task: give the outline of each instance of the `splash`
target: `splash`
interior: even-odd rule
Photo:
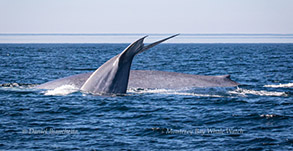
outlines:
[[[137,94],[154,94],[175,95],[187,96],[206,97],[233,97],[242,96],[246,97],[248,95],[269,96],[281,96],[285,97],[289,96],[289,94],[285,92],[284,92],[257,90],[246,89],[237,87],[236,89],[230,91],[226,90],[222,91],[212,90],[202,91],[186,89],[179,90],[169,89],[128,89],[127,91],[128,93]],[[51,90],[46,90],[41,92],[45,95],[51,95],[62,96],[70,94],[79,91],[79,89],[73,85],[63,85],[59,87]],[[36,86],[36,84],[32,84],[12,83],[3,83],[5,84],[0,84],[0,88],[4,90],[15,91],[32,91],[35,89],[30,89],[34,86]],[[282,88],[293,87],[293,83],[287,83],[289,84],[270,85],[266,85],[263,87]],[[124,95],[122,96],[126,95],[128,94],[122,94]],[[119,96],[121,95],[116,95]]]
[[[79,89],[73,85],[63,85],[61,86],[56,88],[52,90],[48,90],[44,92],[44,95],[66,95],[79,91]]]
[[[264,87],[278,88],[284,88],[293,87],[293,83],[287,83],[289,84],[285,84],[271,85],[264,85]]]
[[[244,96],[246,96],[248,94],[263,96],[287,96],[289,95],[284,92],[268,91],[261,90],[259,91],[255,90],[251,90],[239,88],[237,86],[237,89],[232,91],[228,91],[228,93],[233,94]]]
[[[139,90],[135,89],[129,89],[128,92],[132,93],[141,94],[145,94],[149,93],[156,94],[175,95],[189,96],[206,97],[223,97],[225,96],[210,94],[203,94],[195,93],[185,92],[181,92],[177,90],[163,89],[137,89]]]

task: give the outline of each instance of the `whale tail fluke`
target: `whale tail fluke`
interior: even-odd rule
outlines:
[[[131,44],[118,55],[120,55],[119,59],[120,63],[122,60],[123,62],[132,60],[132,59],[136,54],[140,53],[141,49],[145,48],[144,47],[144,42],[143,44],[144,39],[148,36],[145,36],[141,38]]]
[[[144,40],[147,36],[145,36],[139,39],[131,44],[119,54],[115,56],[109,60],[97,69],[85,82],[82,86],[81,89],[82,91],[91,93],[95,94],[104,93],[126,93],[127,87],[128,86],[129,74],[132,61],[135,55],[136,55],[156,45],[165,41],[178,35],[178,34],[171,36],[156,42],[150,44],[146,46],[145,47],[143,42]]]
[[[144,51],[149,49],[165,41],[170,39],[179,35],[180,34],[177,34],[173,35],[164,39],[158,41],[150,44],[146,46],[142,47],[144,48],[137,54],[144,52]]]
[[[180,34],[177,34],[173,35],[164,39],[157,41],[148,45],[144,46],[143,40],[147,37],[149,36],[147,35],[139,39],[131,44],[121,53],[121,57],[122,57],[128,56],[126,58],[132,57],[145,51],[163,42],[179,35]],[[121,60],[123,58],[119,59]]]

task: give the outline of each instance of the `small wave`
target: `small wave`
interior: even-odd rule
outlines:
[[[4,84],[0,84],[0,87],[4,87],[13,88],[17,87],[22,88],[31,88],[37,85],[38,84],[34,84],[20,83],[2,83]]]
[[[268,119],[271,118],[278,116],[279,115],[273,114],[261,114],[260,117],[264,117]]]
[[[190,96],[207,97],[223,97],[225,96],[210,94],[200,94],[196,93],[182,92],[174,90],[162,89],[129,89],[128,92],[132,93],[143,94],[148,93],[152,93],[157,94],[155,93],[170,95],[175,95]]]
[[[61,86],[56,88],[52,90],[48,90],[44,92],[44,95],[67,95],[71,93],[78,92],[76,91],[80,90],[73,85],[63,85]]]
[[[261,90],[259,91],[255,90],[251,90],[239,88],[236,88],[238,89],[232,91],[228,91],[228,93],[233,94],[245,96],[248,94],[263,96],[287,96],[289,95],[284,92],[267,91]]]
[[[268,87],[277,88],[284,88],[293,87],[293,83],[287,83],[289,84],[284,84],[270,85],[264,85],[264,87]]]
[[[28,93],[35,92],[35,89],[32,88],[38,84],[34,84],[18,83],[2,83],[4,84],[0,84],[0,90],[11,92],[22,93]]]

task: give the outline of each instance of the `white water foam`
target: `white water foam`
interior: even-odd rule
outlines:
[[[248,94],[263,96],[287,96],[289,95],[284,92],[268,91],[261,90],[259,91],[255,90],[251,90],[239,88],[236,88],[238,89],[232,91],[228,91],[228,93],[233,94],[245,96]]]
[[[71,93],[78,92],[76,91],[80,90],[73,85],[63,85],[61,86],[56,88],[52,90],[48,90],[44,92],[44,95],[60,95],[64,96],[62,95],[67,95]]]
[[[277,88],[284,88],[293,87],[293,83],[286,83],[288,84],[284,84],[270,85],[264,85],[264,87],[268,87]]]
[[[268,119],[271,118],[278,116],[274,114],[261,114],[260,117],[264,117]]]
[[[199,94],[195,93],[183,92],[179,92],[175,90],[161,89],[148,89],[138,90],[132,89],[128,89],[128,92],[133,93],[141,94],[152,93],[157,94],[155,93],[170,95],[175,95],[190,96],[207,97],[225,97],[223,96],[218,95],[206,94]]]
[[[208,97],[225,97],[224,95],[206,94],[201,94],[192,92],[181,92],[177,90],[161,89],[151,89],[141,90],[129,89],[128,92],[140,94],[151,93],[155,93],[171,95],[180,95],[189,96]],[[254,90],[244,89],[237,87],[237,89],[231,91],[227,91],[228,94],[231,94],[241,96],[246,96],[249,94],[261,96],[287,96],[289,95],[284,92],[269,91],[259,90],[260,91]]]

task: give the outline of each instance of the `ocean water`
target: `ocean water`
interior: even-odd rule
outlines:
[[[185,90],[154,89],[150,90],[128,90],[127,95],[109,96],[94,96],[82,93],[70,86],[64,86],[51,90],[33,90],[32,86],[56,79],[80,73],[92,72],[109,59],[123,50],[128,44],[121,42],[121,44],[108,43],[86,44],[67,43],[53,44],[30,43],[18,44],[17,40],[9,44],[2,41],[0,47],[0,150],[263,150],[293,150],[293,98],[292,94],[293,86],[293,44],[287,43],[252,43],[248,44],[234,43],[201,44],[195,43],[168,43],[159,45],[135,57],[131,69],[157,70],[178,72],[203,75],[217,75],[230,74],[232,79],[242,84],[238,87],[226,88],[196,88]]]

